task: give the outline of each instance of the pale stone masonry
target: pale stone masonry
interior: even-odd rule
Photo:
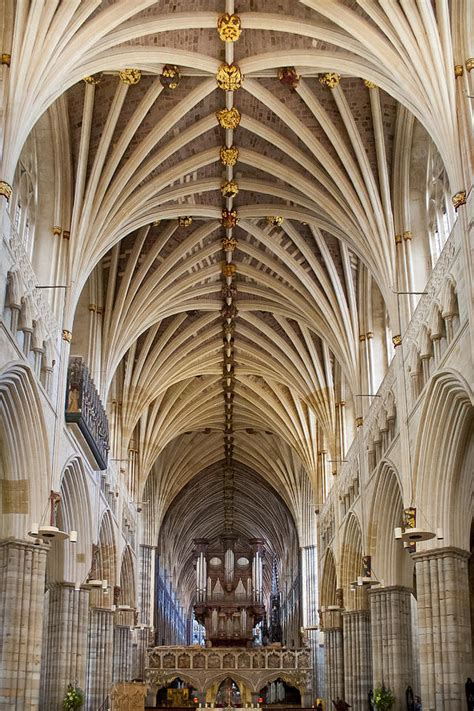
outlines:
[[[424,709],[440,711],[453,711],[464,708],[465,700],[465,681],[472,673],[472,633],[470,627],[470,608],[467,565],[468,555],[466,551],[450,547],[446,547],[415,555],[418,598],[420,660],[420,668],[422,687],[425,691],[424,696]]]
[[[412,590],[399,586],[392,586],[384,588],[375,588],[369,592],[371,624],[371,633],[373,668],[372,673],[375,685],[383,684],[392,689],[395,696],[398,700],[397,705],[403,709],[402,700],[408,686],[416,689],[413,653],[411,603]]]
[[[0,654],[0,708],[20,711],[37,709],[40,686],[40,675],[42,652],[44,590],[47,553],[47,546],[13,540],[0,541],[0,627],[1,631]]]
[[[77,590],[73,584],[61,583],[49,584],[46,597],[47,610],[45,614],[46,627],[44,633],[44,646],[45,652],[42,656],[41,685],[41,698],[40,709],[61,708],[68,684],[76,682],[83,691],[86,686],[87,656],[87,642],[89,615],[89,590],[81,587]]]

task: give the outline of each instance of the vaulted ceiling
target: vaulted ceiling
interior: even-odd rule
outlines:
[[[28,26],[32,54],[39,50],[37,66],[10,67],[17,77],[15,100],[23,102],[23,124],[6,120],[6,135],[17,149],[40,114],[56,99],[67,122],[71,169],[64,174],[70,186],[72,208],[69,272],[74,287],[66,312],[71,320],[87,280],[102,303],[101,391],[122,401],[124,443],[138,439],[140,481],[137,498],[153,490],[155,519],[160,521],[182,487],[208,480],[211,491],[226,463],[246,480],[252,471],[278,492],[298,526],[302,476],[312,483],[315,502],[322,496],[317,443],[335,441],[335,401],[342,396],[349,402],[360,389],[359,334],[367,329],[367,302],[377,297],[397,329],[395,232],[403,227],[413,126],[417,119],[437,144],[453,183],[459,180],[451,74],[448,6],[444,2],[398,3],[356,0],[242,0],[234,7],[232,0],[153,0],[33,4],[29,14],[18,11],[17,22]],[[232,42],[220,38],[217,20],[224,12],[238,12],[242,32]],[[219,88],[216,77],[222,64],[236,65],[242,85],[231,92]],[[226,525],[224,507],[212,520],[216,531]],[[226,107],[228,124],[215,114]],[[14,164],[14,149],[3,158]],[[221,148],[238,148],[224,155]]]

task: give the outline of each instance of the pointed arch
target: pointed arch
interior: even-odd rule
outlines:
[[[444,529],[444,545],[450,545],[469,550],[469,537],[474,505],[474,452],[472,447],[474,420],[474,395],[469,385],[460,373],[452,369],[446,369],[435,374],[429,383],[418,429],[413,468],[413,484],[416,495],[418,525]]]
[[[392,462],[385,460],[379,464],[375,474],[375,490],[371,506],[368,528],[368,550],[372,558],[372,568],[374,576],[386,585],[403,585],[407,587],[412,587],[413,577],[413,564],[411,558],[404,550],[401,542],[394,539],[394,528],[402,525],[403,507],[400,478],[396,469]]]
[[[337,605],[337,597],[336,593],[337,587],[337,577],[336,566],[333,552],[331,548],[328,548],[324,559],[322,579],[320,600],[321,608]]]
[[[344,607],[347,609],[361,609],[364,590],[358,587],[355,589],[351,584],[357,577],[362,575],[362,534],[359,520],[355,514],[351,513],[348,517],[343,533],[341,551],[341,586],[343,589]]]
[[[1,513],[3,514],[3,536],[25,537],[29,527],[33,521],[41,521],[47,502],[51,484],[49,446],[46,426],[37,385],[31,368],[25,363],[7,363],[0,372],[0,476],[2,483]]]
[[[135,608],[136,602],[135,567],[134,560],[130,546],[127,546],[123,553],[121,562],[120,579],[120,589],[119,604],[128,605]]]

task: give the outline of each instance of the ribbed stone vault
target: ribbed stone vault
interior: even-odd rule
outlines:
[[[231,257],[222,250],[221,208],[236,208],[238,221],[231,234],[238,241],[231,258],[237,311],[233,341],[233,455],[273,485],[290,501],[302,471],[312,485],[311,499],[321,503],[326,492],[318,453],[327,452],[335,471],[344,455],[336,405],[344,402],[349,443],[362,408],[359,394],[367,392],[360,335],[374,334],[382,368],[391,358],[385,339],[387,323],[395,336],[403,329],[395,292],[402,289],[395,236],[408,229],[409,175],[414,133],[437,146],[454,192],[463,185],[451,67],[442,58],[452,54],[441,3],[373,4],[365,0],[242,0],[238,6],[243,34],[233,43],[222,42],[216,30],[219,15],[235,8],[224,0],[52,3],[50,10],[25,11],[17,21],[28,25],[29,51],[14,53],[10,72],[15,91],[6,99],[2,179],[10,181],[26,137],[47,109],[54,132],[59,176],[55,190],[67,195],[72,219],[61,227],[68,232],[68,280],[63,327],[73,333],[72,352],[85,352],[84,326],[91,318],[102,346],[86,354],[101,395],[113,411],[114,460],[134,458],[131,497],[138,502],[151,490],[161,492],[151,503],[155,520],[160,522],[169,503],[193,473],[222,464],[225,422],[223,400],[223,263]],[[243,76],[242,86],[234,92],[218,89],[216,75],[223,60],[235,62]],[[226,133],[215,114],[226,105],[240,110],[240,124]],[[219,149],[231,142],[240,150],[234,167],[223,167]],[[161,80],[165,65],[178,66],[181,80],[173,90]],[[220,185],[231,176],[238,184],[239,194],[225,202]],[[203,461],[198,467],[192,442],[205,438]],[[434,28],[428,44],[422,41],[427,26]],[[179,463],[183,455],[188,463],[187,474]],[[41,57],[40,65],[28,61],[31,55]]]
[[[188,604],[192,602],[196,584],[193,553],[193,538],[208,538],[212,546],[224,532],[224,522],[222,502],[222,478],[219,465],[214,465],[201,472],[190,481],[175,498],[167,511],[160,531],[158,552],[165,569],[169,570],[173,584]],[[237,461],[234,468],[235,484],[233,491],[233,501],[235,525],[234,530],[244,543],[251,538],[262,538],[265,542],[264,569],[264,580],[265,596],[270,593],[272,563],[274,556],[283,564],[278,568],[293,579],[298,574],[298,536],[291,513],[275,489],[268,484],[263,477]]]

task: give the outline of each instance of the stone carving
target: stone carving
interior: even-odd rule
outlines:
[[[297,73],[295,67],[283,67],[278,70],[278,78],[281,83],[287,85],[293,90],[295,90],[299,83],[300,77]]]
[[[225,669],[231,669],[235,668],[235,658],[233,654],[228,653],[223,656],[222,663],[222,667]]]
[[[241,88],[243,77],[240,68],[234,64],[222,64],[219,68],[216,76],[218,87],[225,91],[234,91]]]
[[[172,90],[176,89],[179,85],[181,79],[179,69],[176,65],[164,65],[162,72],[160,76],[160,82],[164,88],[167,88]]]
[[[209,656],[208,661],[208,668],[214,668],[216,669],[221,668],[221,660],[218,655],[214,653]]]
[[[239,192],[239,188],[237,183],[234,179],[230,181],[226,181],[221,187],[221,193],[224,198],[235,198]]]
[[[110,695],[111,711],[138,711],[145,708],[145,698],[147,694],[147,686],[145,683],[133,682],[121,682],[113,685]]]
[[[329,72],[321,76],[319,80],[322,85],[332,89],[338,86],[340,81],[340,75],[334,72]]]
[[[168,653],[163,657],[162,662],[163,669],[170,669],[175,668],[176,665],[175,656],[176,655]]]
[[[225,108],[217,111],[216,113],[216,117],[221,128],[226,129],[236,129],[240,123],[241,119],[241,115],[239,110],[235,106],[229,109]]]
[[[238,648],[222,647],[215,648],[183,647],[156,647],[148,650],[147,655],[146,678],[150,686],[157,689],[170,683],[178,676],[196,688],[208,688],[222,679],[231,668],[233,678],[241,682],[256,693],[264,686],[279,677],[303,691],[309,687],[311,674],[310,655],[306,649],[284,649],[279,646],[263,648],[251,648],[244,650]],[[181,667],[181,661],[185,655],[191,666]]]
[[[236,14],[225,13],[218,18],[217,29],[220,39],[226,42],[234,42],[239,39],[242,31],[241,26],[241,18]]]
[[[243,653],[239,655],[238,660],[238,668],[243,669],[251,668],[250,667],[250,655],[247,653]]]
[[[239,156],[239,150],[237,146],[233,145],[230,147],[223,146],[220,150],[220,159],[224,166],[233,166],[237,163]]]
[[[205,662],[206,660],[204,655],[199,653],[200,654],[195,654],[197,655],[193,657],[193,668],[196,669],[204,669],[205,667]]]
[[[33,270],[24,246],[15,229],[11,226],[9,243],[15,264],[11,271],[18,270],[20,278],[24,288],[23,295],[30,295],[37,313],[36,319],[41,318],[45,327],[49,338],[55,341],[59,334],[59,328],[45,296],[44,292],[36,288],[38,280]]]
[[[141,79],[142,74],[140,69],[134,68],[126,68],[119,72],[119,76],[122,82],[127,85],[133,85],[138,84]]]
[[[187,654],[182,654],[178,656],[178,668],[181,669],[189,669],[190,667],[190,656]]]

